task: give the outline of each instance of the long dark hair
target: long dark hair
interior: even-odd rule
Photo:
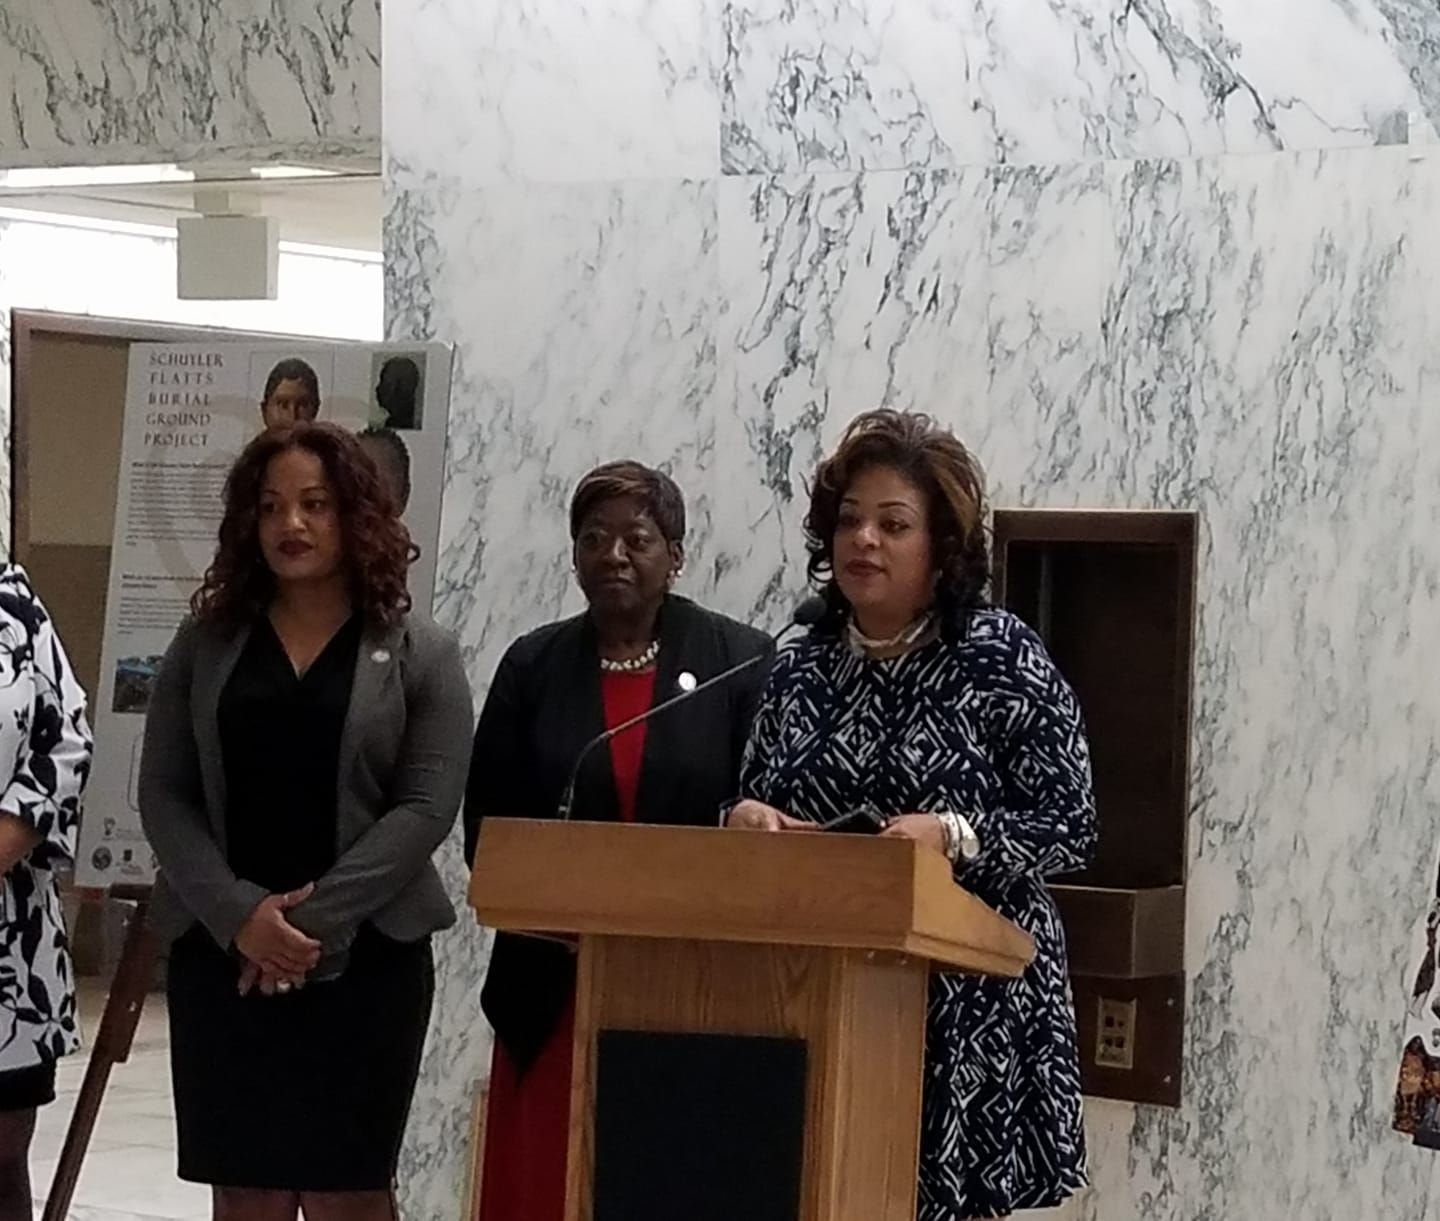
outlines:
[[[893,468],[925,494],[934,561],[938,570],[937,603],[944,627],[956,628],[969,610],[987,604],[991,573],[983,471],[977,459],[951,432],[923,413],[877,410],[860,415],[849,426],[835,452],[821,463],[813,481],[805,527],[809,558],[807,568],[811,583],[824,597],[830,610],[820,630],[839,630],[850,610],[834,578],[833,543],[845,494],[859,473],[875,467]]]
[[[303,421],[286,428],[264,432],[251,441],[230,471],[225,484],[225,506],[216,554],[190,604],[198,619],[235,621],[264,613],[275,592],[274,578],[261,552],[258,525],[260,497],[269,463],[278,455],[292,449],[303,449],[320,459],[336,497],[355,603],[370,623],[387,624],[397,620],[412,608],[406,581],[408,568],[419,553],[399,516],[395,500],[376,465],[352,433],[332,423]]]

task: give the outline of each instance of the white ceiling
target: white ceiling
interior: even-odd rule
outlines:
[[[280,240],[380,253],[383,204],[381,181],[376,173],[350,171],[331,177],[261,180],[248,176],[202,183],[152,183],[141,185],[67,187],[63,189],[0,189],[0,207],[51,212],[174,228],[176,218],[197,214],[194,202],[196,188],[228,191],[236,210],[273,216],[280,221]]]

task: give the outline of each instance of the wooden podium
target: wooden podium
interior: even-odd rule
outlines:
[[[603,1032],[746,1036],[804,1041],[803,1132],[797,1217],[807,1221],[912,1221],[915,1216],[927,984],[931,968],[1017,977],[1034,957],[1032,938],[955,884],[942,855],[903,839],[616,824],[490,819],[483,824],[469,895],[480,921],[496,929],[578,937],[579,961],[566,1221],[591,1221],[595,1214],[597,1067]]]

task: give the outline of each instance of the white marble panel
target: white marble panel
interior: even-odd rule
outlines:
[[[724,320],[719,343],[723,375],[719,425],[727,439],[716,454],[727,470],[723,482],[749,527],[714,544],[750,610],[780,614],[766,596],[788,601],[798,588],[803,561],[802,524],[808,480],[822,454],[853,415],[877,407],[928,411],[951,424],[980,454],[1012,500],[1038,494],[1084,496],[1090,421],[1100,414],[1103,288],[1115,262],[1104,168],[1079,165],[1065,170],[982,168],[954,171],[728,178],[721,181],[720,244]]]
[[[1046,163],[1082,158],[1155,157],[1367,145],[1396,130],[1396,116],[1440,114],[1440,75],[1433,51],[1440,23],[1433,6],[1387,0],[1155,0],[1122,4],[1099,0],[985,0],[960,6],[936,0],[726,0],[722,159],[727,173],[882,170],[923,166],[932,169],[991,162]]]
[[[1433,677],[1440,665],[1440,418],[1432,409],[1440,243],[1430,219],[1440,204],[1440,165],[1395,149],[1028,169],[767,176],[718,184],[400,193],[392,209],[392,318],[460,341],[462,369],[447,500],[445,618],[461,625],[478,682],[513,633],[572,604],[564,555],[563,497],[589,462],[625,448],[672,464],[698,506],[692,591],[729,611],[777,617],[801,582],[804,477],[853,412],[881,403],[934,410],[977,447],[999,503],[1196,507],[1204,520],[1196,672],[1186,1104],[1176,1113],[1096,1103],[1089,1108],[1095,1186],[1068,1209],[1083,1219],[1421,1215],[1430,1196],[1431,1162],[1387,1130],[1406,935],[1430,859],[1440,776]],[[477,959],[469,943],[446,967],[461,982],[439,1014],[441,1058],[431,1053],[411,1144],[432,1203],[452,1189],[458,1079],[478,1070]]]
[[[1436,308],[1431,288],[1440,260],[1425,217],[1437,202],[1438,170],[1397,150],[1114,168],[1120,265],[1107,315],[1111,372],[1106,410],[1129,441],[1116,489],[1158,504],[1191,504],[1203,514],[1196,680],[1185,1107],[1177,1113],[1141,1109],[1132,1124],[1093,1125],[1097,1187],[1085,1216],[1113,1221],[1140,1217],[1420,1216],[1427,1200],[1430,1162],[1389,1131],[1407,924],[1428,870],[1436,796],[1434,671],[1440,657],[1434,630],[1440,579],[1438,423],[1426,400]]]
[[[436,176],[484,181],[590,182],[616,179],[711,177],[719,168],[718,0],[564,0],[510,0],[480,5],[468,0],[396,0],[384,6],[387,69],[385,78],[386,152],[391,180],[409,186]]]
[[[180,6],[149,0],[9,0],[0,10],[0,165],[80,164],[230,158],[241,161],[326,159],[377,155],[380,130],[380,0],[189,0]]]
[[[706,467],[714,446],[716,223],[714,186],[687,183],[613,185],[496,185],[478,189],[456,186],[393,193],[387,221],[390,332],[396,337],[423,331],[458,344],[443,519],[437,616],[460,631],[476,690],[482,693],[504,647],[519,634],[579,606],[570,571],[566,509],[576,479],[598,461],[627,456],[672,468],[687,490],[698,534],[709,517],[711,497],[691,475]],[[477,1002],[487,958],[467,918],[457,932],[436,940],[440,982],[432,1030],[401,1168],[408,1217],[452,1216],[466,1173],[469,1101],[476,1081],[488,1072],[489,1035]],[[457,902],[465,891],[458,843],[442,849],[443,864]],[[708,583],[698,559],[686,587],[695,593]]]
[[[805,551],[802,530],[809,477],[842,422],[868,407],[958,406],[976,398],[984,386],[985,209],[987,174],[976,170],[970,174],[935,173],[727,178],[721,180],[721,266],[724,321],[719,343],[723,376],[721,406],[723,484],[746,526],[715,543],[726,570],[746,595],[742,605],[779,614],[803,585]]]

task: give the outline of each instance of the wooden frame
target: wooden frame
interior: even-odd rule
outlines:
[[[1181,795],[1180,817],[1188,817],[1188,784],[1191,756],[1190,727],[1192,721],[1195,605],[1198,562],[1198,515],[1188,511],[1152,510],[1102,510],[996,509],[994,516],[994,581],[996,601],[1005,605],[1007,552],[1012,544],[1061,544],[1136,545],[1172,548],[1187,561],[1179,573],[1173,597],[1177,629],[1174,664],[1181,697],[1173,704],[1169,726],[1172,754],[1169,791]],[[1188,869],[1188,850],[1179,854],[1177,874],[1171,883],[1183,885]]]
[[[489,1082],[487,1078],[477,1081],[475,1088],[475,1097],[472,1105],[469,1170],[467,1176],[461,1217],[466,1221],[474,1221],[479,1215],[479,1204],[483,1187],[483,1176],[489,1100]]]
[[[14,309],[10,313],[11,341],[11,473],[10,534],[12,559],[25,564],[31,540],[29,448],[32,430],[29,415],[30,388],[36,340],[43,335],[53,335],[71,339],[140,342],[239,342],[255,340],[273,340],[312,343],[327,342],[320,337],[153,322],[35,310]]]
[[[1188,511],[997,509],[993,517],[996,602],[1014,607],[1037,604],[1042,635],[1061,621],[1059,585],[1067,575],[1088,595],[1057,639],[1069,643],[1079,678],[1088,677],[1098,723],[1112,727],[1107,743],[1113,765],[1122,731],[1135,730],[1116,701],[1128,698],[1096,677],[1095,658],[1115,646],[1113,621],[1095,613],[1096,591],[1115,589],[1119,615],[1138,606],[1163,606],[1164,611],[1135,621],[1149,627],[1138,639],[1161,646],[1153,652],[1152,684],[1138,686],[1141,709],[1155,704],[1156,723],[1142,743],[1124,736],[1131,755],[1124,769],[1108,773],[1113,806],[1101,802],[1102,839],[1107,808],[1118,818],[1123,844],[1135,844],[1144,826],[1160,828],[1140,849],[1102,854],[1093,870],[1052,888],[1066,929],[1079,1028],[1082,1074],[1087,1094],[1174,1106],[1181,1100],[1183,1051],[1185,882],[1188,869],[1189,782],[1199,521]],[[1129,1014],[1126,1065],[1114,1063],[1115,1030],[1102,1030],[1101,1014]],[[1063,549],[1069,557],[1028,554],[1020,590],[1008,590],[1009,567],[1019,567],[1015,546]],[[1103,563],[1074,558],[1082,547],[1120,549]],[[1076,636],[1088,640],[1093,631],[1098,642],[1093,651],[1076,650]],[[1174,653],[1167,667],[1163,649],[1172,630]],[[1135,554],[1154,549],[1155,559]],[[1103,754],[1095,737],[1097,765]]]

